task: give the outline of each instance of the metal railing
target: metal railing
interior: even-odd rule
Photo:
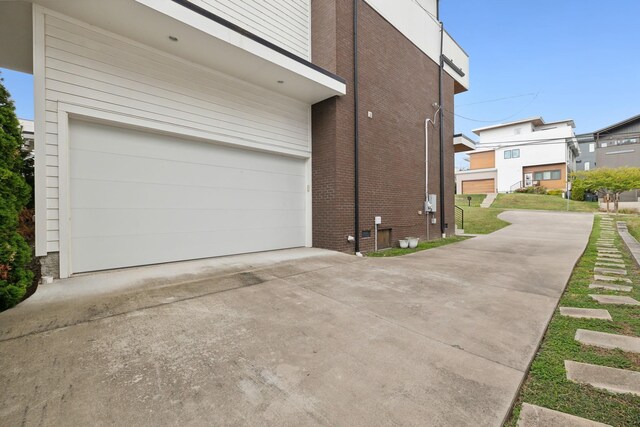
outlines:
[[[464,230],[464,209],[456,205],[454,205],[455,207],[455,222],[457,229],[462,230]]]
[[[522,187],[522,181],[519,181],[510,186],[510,192],[513,192],[518,189]]]

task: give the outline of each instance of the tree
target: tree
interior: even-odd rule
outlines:
[[[614,210],[617,214],[620,194],[624,192],[640,188],[640,168],[630,167],[621,167],[619,168],[600,168],[587,171],[583,171],[575,172],[572,177],[573,181],[572,188],[582,191],[589,191],[598,194],[599,197],[603,197],[607,203],[607,211],[609,211],[609,202],[614,201]]]
[[[14,104],[0,77],[0,311],[9,308],[20,302],[26,291],[33,280],[33,272],[29,270],[28,265],[31,259],[31,249],[25,240],[18,232],[18,219],[21,212],[30,200],[31,190],[23,175],[24,164],[21,149],[23,142],[19,121],[16,116]]]

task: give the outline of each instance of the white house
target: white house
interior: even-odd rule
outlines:
[[[358,106],[354,82],[359,77],[363,96],[381,85],[372,73],[406,59],[406,74],[424,78],[413,89],[415,109],[425,118],[434,116],[434,103],[453,109],[453,94],[467,90],[469,83],[468,56],[441,27],[436,0],[402,1],[361,0],[357,9],[346,2],[313,2],[309,0],[25,0],[0,2],[0,67],[33,74],[34,87],[36,255],[42,257],[44,274],[65,278],[75,273],[313,245],[314,238],[326,248],[357,253],[361,236],[371,229],[366,221],[359,221],[358,198],[372,201],[366,179],[379,180],[379,168],[368,175],[355,159],[354,148],[368,149],[373,145],[357,143],[359,125],[364,137],[388,118],[402,116],[387,102],[376,102],[375,117],[362,126],[354,119],[373,109],[371,102],[357,111],[341,98],[346,95]],[[407,157],[433,162],[430,179],[421,167],[415,182],[415,206],[422,206],[427,193],[439,193],[439,199],[453,204],[435,175],[440,169],[440,151],[453,151],[452,144],[436,146],[438,133],[448,137],[454,130],[431,122],[431,145],[425,136],[425,121],[395,120],[400,131],[413,132],[407,141],[423,140]],[[368,222],[385,211],[385,226],[399,230],[410,219],[392,217],[399,195],[394,177],[386,180],[389,197],[379,197],[375,213],[366,213]],[[359,45],[392,38],[413,54],[389,61],[393,49],[370,50],[359,59],[376,65],[356,68]],[[407,87],[407,79],[385,79],[385,89],[392,93]],[[441,205],[437,227],[445,229],[453,210]],[[343,25],[359,20],[351,37],[343,37]],[[325,187],[316,192],[311,185],[319,179]],[[432,224],[424,214],[420,231]],[[362,182],[362,193],[353,192],[355,182]],[[387,147],[388,140],[368,138]],[[347,236],[357,236],[353,246]]]
[[[458,193],[489,192],[511,192],[519,188],[539,185],[551,190],[567,190],[567,177],[574,171],[579,150],[574,131],[575,125],[572,120],[566,120],[546,123],[540,116],[476,129],[472,131],[479,136],[480,140],[475,151],[469,153],[470,161],[470,170],[457,172],[456,177]]]

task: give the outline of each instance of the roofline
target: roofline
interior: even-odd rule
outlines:
[[[485,131],[487,130],[510,126],[521,123],[525,123],[532,122],[536,126],[541,126],[557,124],[562,123],[569,123],[573,129],[575,126],[575,122],[571,119],[554,121],[550,122],[546,122],[541,116],[536,116],[527,118],[509,122],[494,125],[478,128],[471,131],[480,137],[479,132]]]
[[[626,124],[635,120],[640,119],[640,114],[639,114],[626,119],[614,124],[609,126],[593,132],[594,135],[609,131],[615,128]]]

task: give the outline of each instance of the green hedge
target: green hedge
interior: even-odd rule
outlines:
[[[20,150],[23,143],[19,122],[15,114],[15,106],[0,77],[0,310],[4,310],[13,306],[20,302],[26,291],[33,281],[33,273],[28,267],[31,260],[31,248],[22,236],[18,232],[18,222],[19,214],[29,202],[31,190],[22,173],[24,166]]]

